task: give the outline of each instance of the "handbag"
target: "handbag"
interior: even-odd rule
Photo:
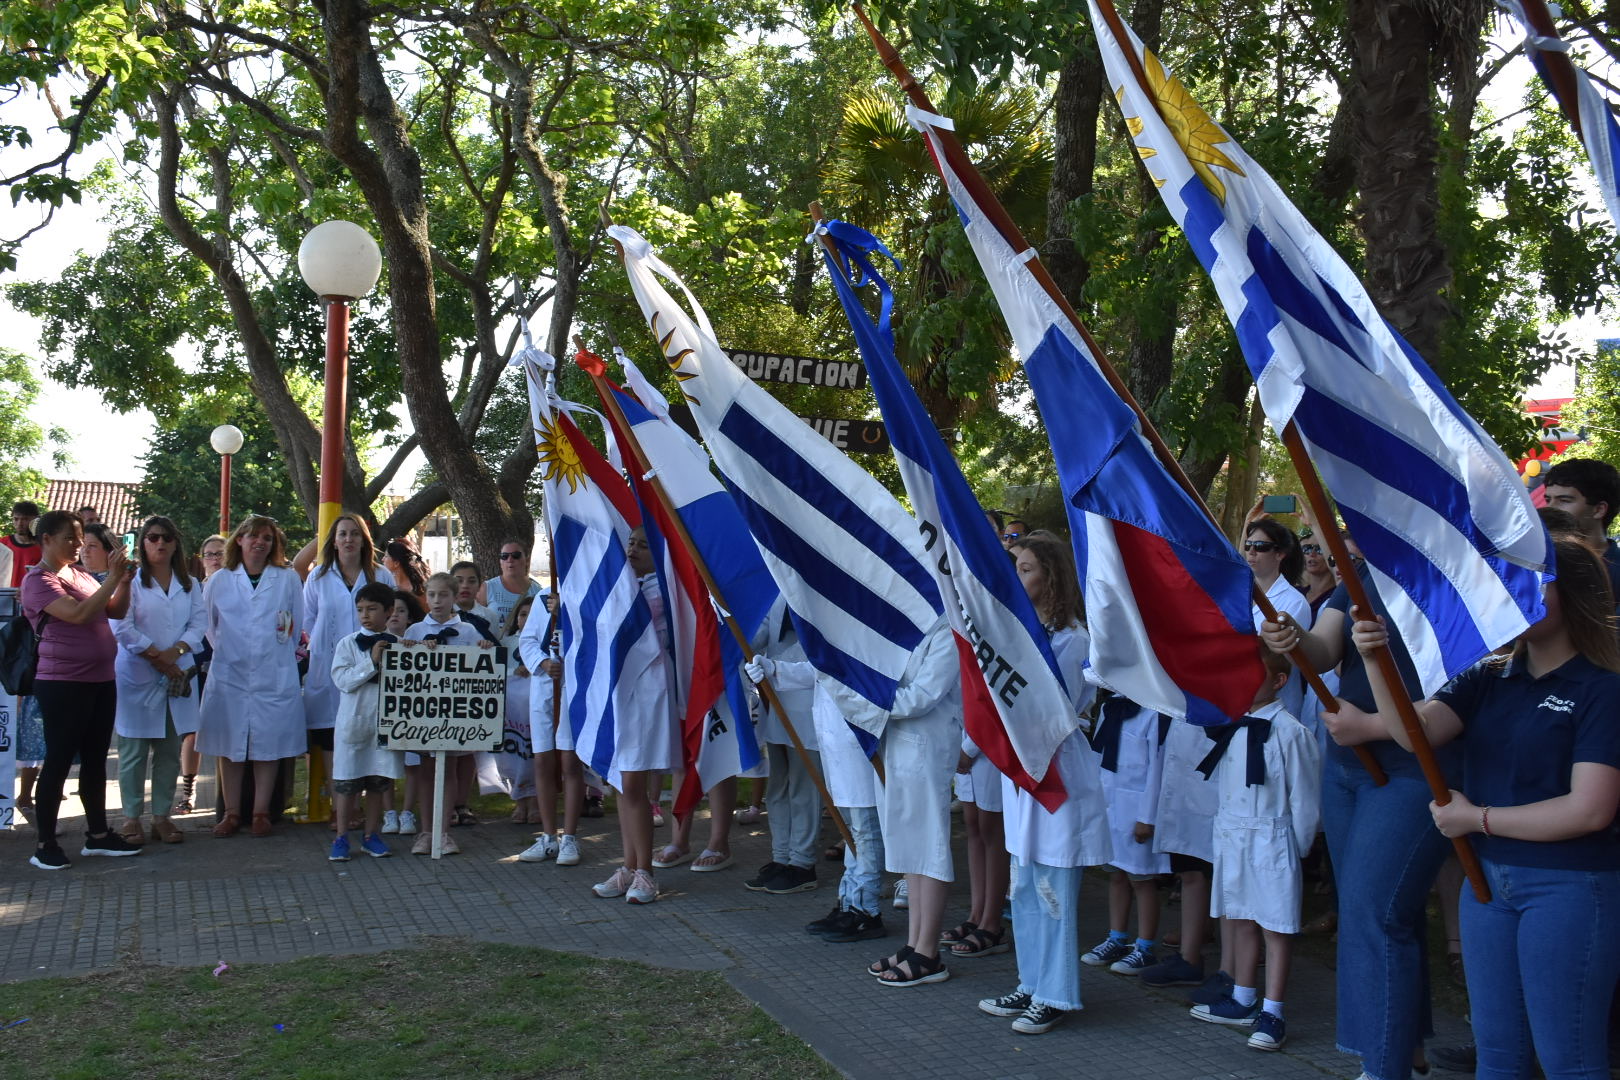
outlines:
[[[32,694],[42,632],[49,616],[42,612],[38,632],[21,612],[0,622],[0,684],[10,695],[25,696]]]

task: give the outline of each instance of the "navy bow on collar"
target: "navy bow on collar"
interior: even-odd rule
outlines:
[[[399,639],[390,633],[384,632],[376,634],[369,634],[361,633],[356,636],[356,643],[362,650],[368,652],[379,642],[397,643]]]
[[[459,636],[458,629],[454,626],[448,626],[437,632],[424,635],[423,642],[431,641],[443,644]]]
[[[1214,745],[1196,767],[1208,780],[1226,752],[1232,739],[1238,730],[1247,727],[1250,731],[1247,745],[1245,782],[1247,786],[1263,785],[1266,777],[1264,746],[1272,731],[1272,720],[1246,716],[1227,724],[1204,728],[1205,733]]]

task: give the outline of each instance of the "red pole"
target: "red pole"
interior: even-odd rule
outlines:
[[[348,300],[327,295],[325,373],[319,489],[319,508],[316,537],[323,542],[342,510],[343,484],[343,439],[346,422],[346,371],[348,354],[349,312]]]
[[[232,455],[225,454],[221,456],[219,532],[223,536],[228,536],[231,530],[230,523],[231,463]]]

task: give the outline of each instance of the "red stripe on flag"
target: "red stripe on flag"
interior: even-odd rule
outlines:
[[[1181,561],[1173,546],[1160,536],[1116,520],[1113,527],[1121,557],[1145,627],[1160,665],[1179,688],[1214,705],[1229,717],[1240,717],[1248,711],[1264,675],[1257,635],[1239,633]]]
[[[1054,812],[1067,799],[1067,792],[1057,769],[1049,766],[1043,779],[1037,784],[1021,764],[983,677],[982,670],[973,647],[961,633],[953,633],[957,648],[963,691],[964,725],[968,735],[994,765],[1020,788],[1029,792],[1048,812]]]

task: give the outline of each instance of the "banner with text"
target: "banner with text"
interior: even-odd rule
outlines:
[[[508,649],[394,644],[384,651],[379,673],[378,744],[394,750],[427,751],[501,751],[503,740]]]
[[[725,353],[739,369],[755,382],[770,382],[849,389],[859,389],[867,383],[865,366],[859,362],[729,349],[724,349]]]

